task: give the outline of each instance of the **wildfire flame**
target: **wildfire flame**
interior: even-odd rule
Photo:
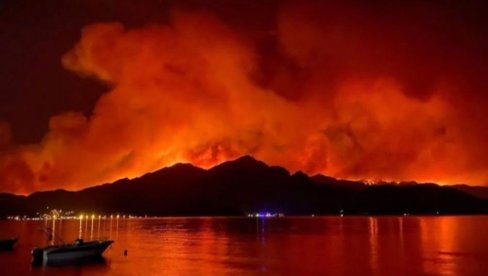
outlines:
[[[135,177],[180,162],[189,162],[205,168],[248,153],[270,164],[281,165],[291,170],[302,170],[308,173],[322,173],[340,178],[437,181],[442,183],[467,182],[485,184],[487,158],[479,158],[483,151],[486,153],[486,143],[482,139],[488,135],[479,134],[480,123],[468,123],[462,112],[478,108],[476,101],[460,102],[458,90],[466,88],[449,77],[437,78],[430,86],[415,86],[418,81],[405,77],[409,75],[402,66],[411,68],[409,47],[399,46],[401,36],[389,34],[392,41],[378,39],[380,34],[364,28],[359,22],[354,26],[341,21],[321,22],[311,7],[285,7],[277,18],[276,34],[272,34],[277,51],[263,54],[258,46],[260,39],[234,28],[210,13],[175,11],[169,24],[127,29],[120,23],[93,24],[83,29],[81,39],[72,50],[62,57],[63,66],[83,76],[99,79],[111,88],[100,97],[91,115],[87,117],[76,110],[54,116],[49,120],[49,131],[39,145],[20,146],[3,154],[0,159],[1,190],[23,193],[60,187],[74,189],[111,181],[124,177]],[[0,143],[10,135],[8,127],[0,124]],[[428,76],[433,71],[419,65],[420,71],[416,76]],[[477,145],[485,146],[481,153]]]

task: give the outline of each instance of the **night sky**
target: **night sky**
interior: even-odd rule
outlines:
[[[23,193],[56,188],[77,189],[126,177],[133,177],[179,162],[189,162],[205,168],[248,153],[268,163],[311,173],[322,173],[343,178],[372,180],[409,180],[488,185],[488,90],[486,69],[488,50],[488,10],[484,1],[132,1],[125,0],[18,1],[6,0],[0,4],[0,191]]]

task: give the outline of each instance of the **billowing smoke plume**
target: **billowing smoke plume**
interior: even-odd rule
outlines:
[[[265,35],[250,34],[224,22],[210,13],[175,11],[169,24],[128,29],[119,23],[101,23],[85,27],[77,45],[61,59],[65,67],[83,76],[99,79],[110,87],[101,97],[89,117],[75,111],[59,114],[50,119],[48,132],[40,144],[5,149],[0,160],[1,190],[21,193],[54,188],[76,189],[125,177],[134,177],[179,162],[189,162],[204,168],[246,153],[271,164],[282,165],[293,171],[300,170],[352,179],[438,181],[442,183],[464,182],[484,184],[488,179],[488,134],[484,108],[486,100],[478,98],[472,90],[484,88],[476,82],[478,55],[470,38],[454,41],[450,39],[463,37],[455,27],[442,22],[449,15],[413,12],[414,17],[402,18],[394,7],[384,7],[392,10],[370,11],[360,6],[292,4],[282,6],[276,18],[276,28]],[[0,124],[0,148],[10,134],[7,126]],[[379,17],[380,13],[392,14],[391,18]]]

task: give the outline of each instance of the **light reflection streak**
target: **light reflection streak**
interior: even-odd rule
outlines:
[[[370,249],[371,267],[373,271],[377,271],[378,269],[378,225],[377,218],[375,217],[370,217],[368,218],[369,226],[369,235]]]
[[[78,239],[81,239],[82,237],[82,231],[83,219],[83,215],[80,215],[79,220],[79,230]]]
[[[456,239],[458,232],[459,221],[454,217],[431,217],[421,219],[420,222],[421,240],[422,248],[426,257],[423,263],[424,271],[427,273],[433,273],[443,275],[459,275],[456,259]],[[431,230],[433,228],[437,230],[435,232]]]

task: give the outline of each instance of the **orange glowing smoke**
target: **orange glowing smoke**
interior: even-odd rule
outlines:
[[[488,173],[482,169],[488,162],[478,159],[480,141],[475,131],[480,125],[468,124],[461,117],[460,99],[452,96],[458,88],[449,78],[440,78],[420,96],[410,92],[404,66],[409,62],[407,51],[388,56],[389,42],[377,42],[380,36],[362,31],[358,24],[348,25],[335,22],[327,28],[318,28],[325,23],[310,20],[309,9],[302,10],[293,7],[283,9],[278,17],[276,37],[280,55],[293,62],[304,75],[290,73],[285,66],[268,56],[263,58],[256,46],[255,37],[244,34],[210,14],[202,12],[174,12],[170,24],[127,29],[119,23],[94,24],[84,28],[79,43],[61,59],[64,67],[81,75],[99,79],[111,87],[98,101],[89,118],[76,111],[65,112],[50,119],[48,132],[40,144],[18,147],[5,153],[0,160],[2,190],[20,193],[57,188],[76,189],[125,177],[134,177],[179,162],[190,162],[204,168],[248,153],[270,164],[281,165],[293,171],[302,170],[311,173],[322,173],[341,178],[486,183]],[[9,134],[8,127],[0,126],[0,144]],[[262,62],[275,65],[266,73],[262,73]]]

